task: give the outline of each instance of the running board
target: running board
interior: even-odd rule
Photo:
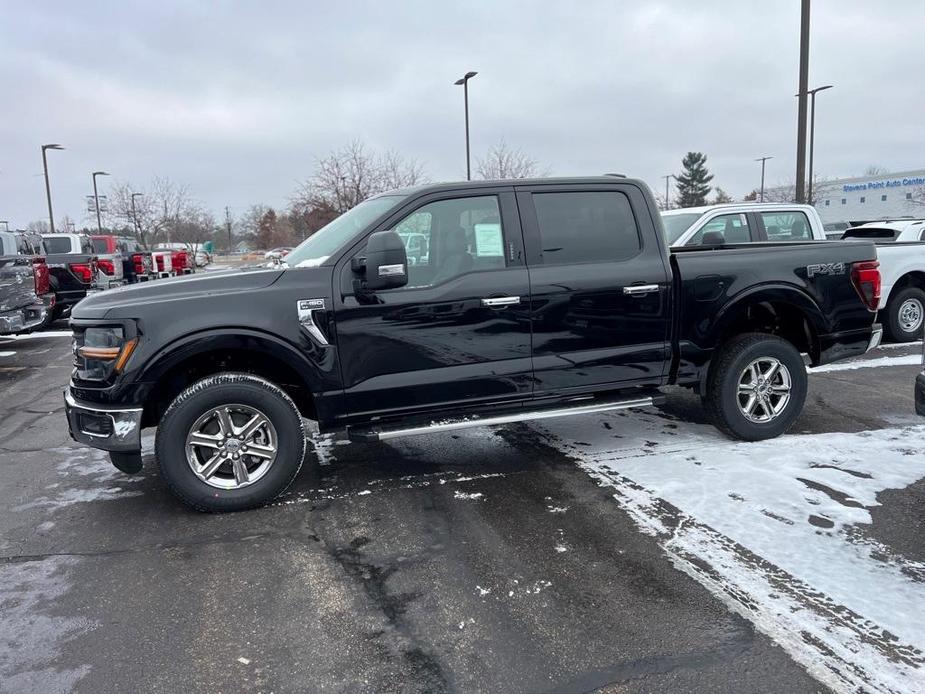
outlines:
[[[625,400],[595,401],[582,400],[578,403],[570,406],[514,412],[510,414],[490,417],[479,417],[475,416],[449,420],[439,420],[417,426],[401,428],[348,428],[348,437],[351,441],[362,442],[383,441],[400,437],[436,433],[475,427],[494,426],[526,421],[530,421],[575,415],[592,414],[618,410],[652,406],[664,401],[664,395],[657,395]]]

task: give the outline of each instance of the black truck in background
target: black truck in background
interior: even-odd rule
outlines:
[[[443,184],[392,192],[369,199],[318,231],[289,255],[281,268],[217,273],[117,289],[85,299],[72,313],[76,365],[65,398],[71,436],[82,443],[110,451],[113,464],[127,473],[141,470],[141,428],[156,426],[155,457],[168,486],[188,505],[201,510],[236,510],[265,503],[285,490],[301,467],[307,443],[302,418],[316,420],[321,431],[345,429],[353,440],[372,441],[412,434],[652,405],[663,399],[659,387],[675,384],[695,389],[718,428],[744,441],[783,434],[800,414],[808,387],[803,352],[814,365],[862,354],[880,341],[880,328],[873,323],[881,286],[874,245],[855,242],[716,244],[668,251],[654,197],[639,180],[607,177]]]
[[[51,287],[56,297],[54,312],[54,319],[68,316],[75,305],[89,294],[99,290],[97,259],[90,237],[82,234],[57,233],[42,235],[46,252],[46,262],[49,270]]]

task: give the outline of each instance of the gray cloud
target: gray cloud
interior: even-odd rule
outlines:
[[[83,220],[83,196],[90,192],[90,171],[103,168],[122,179],[141,182],[162,174],[184,183],[213,210],[262,202],[279,206],[311,171],[314,159],[354,138],[420,159],[434,180],[463,177],[462,91],[451,82],[469,68],[480,71],[470,89],[474,154],[504,138],[543,163],[552,173],[567,175],[619,171],[639,176],[660,189],[660,175],[677,171],[684,151],[706,151],[718,185],[738,196],[758,185],[756,157],[770,153],[769,182],[793,178],[799,19],[797,2],[766,2],[398,3],[349,2],[326,4],[297,2],[225,3],[218,9],[177,1],[155,3],[18,3],[6,6],[0,33],[0,83],[5,84],[0,120],[0,216],[18,225],[46,216],[39,150],[41,142],[61,142],[69,149],[49,155],[56,211]],[[925,48],[917,29],[925,23],[925,5],[919,0],[895,0],[889,4],[842,0],[813,7],[811,83],[837,85],[818,97],[816,169],[827,176],[851,175],[874,163],[897,171],[925,166],[920,119],[925,99],[920,87]]]

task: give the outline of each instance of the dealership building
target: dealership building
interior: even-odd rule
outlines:
[[[830,180],[823,183],[814,191],[815,205],[824,223],[871,221],[902,217],[925,218],[925,205],[914,203],[915,198],[925,203],[925,169],[880,175]]]

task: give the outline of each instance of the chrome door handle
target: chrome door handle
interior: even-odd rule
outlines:
[[[504,297],[481,298],[481,302],[483,306],[493,308],[519,304],[520,300],[520,296],[508,296]]]
[[[622,287],[624,295],[633,296],[639,296],[651,293],[658,292],[661,287],[657,284],[649,284],[645,285],[635,285]]]

